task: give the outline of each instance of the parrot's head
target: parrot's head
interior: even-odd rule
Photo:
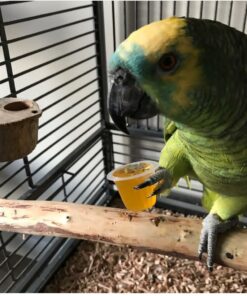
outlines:
[[[224,76],[226,79],[228,66],[226,59],[227,54],[231,55],[231,48],[227,53],[227,45],[224,41],[235,43],[234,34],[230,37],[224,33],[224,29],[230,28],[222,24],[213,21],[173,17],[146,25],[134,32],[124,41],[120,44],[111,58],[110,69],[113,84],[111,89],[109,101],[109,109],[112,119],[119,128],[126,132],[125,116],[136,119],[142,119],[151,117],[159,113],[179,123],[188,124],[200,116],[202,109],[208,110],[215,105],[215,98],[220,96],[219,89],[224,92],[225,87]]]

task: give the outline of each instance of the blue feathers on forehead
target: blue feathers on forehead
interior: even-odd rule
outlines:
[[[126,51],[126,49],[124,49],[122,45],[120,45],[112,56],[111,58],[110,65],[110,71],[113,71],[118,68],[128,69],[137,79],[141,81],[145,77],[146,80],[151,74],[152,76],[152,66],[146,58],[146,57],[142,48],[138,45],[134,44],[131,49],[131,51]]]

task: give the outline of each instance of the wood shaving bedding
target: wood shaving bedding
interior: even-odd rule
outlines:
[[[63,293],[78,292],[90,293],[91,292],[139,292],[143,293],[162,292],[184,293],[207,292],[238,292],[240,293],[247,292],[247,272],[239,272],[227,267],[217,266],[214,268],[213,272],[209,273],[204,262],[195,261],[140,251],[131,247],[120,247],[107,244],[83,241],[75,251],[52,278],[45,288],[43,292]],[[154,209],[154,211],[168,215],[185,216],[181,214],[175,214],[166,210]]]

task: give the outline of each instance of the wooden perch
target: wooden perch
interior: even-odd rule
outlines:
[[[82,239],[104,242],[121,245],[128,245],[155,252],[188,258],[197,259],[197,250],[201,226],[201,220],[179,217],[175,217],[145,212],[136,213],[120,209],[75,204],[62,202],[44,201],[34,201],[10,200],[0,199],[0,230],[14,232],[37,235],[54,236]],[[247,271],[247,230],[239,229],[228,233],[221,237],[218,244],[219,248],[217,261],[227,266],[240,270]]]

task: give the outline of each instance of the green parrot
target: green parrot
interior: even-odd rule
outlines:
[[[132,33],[127,39],[120,44],[111,58],[110,67],[112,78],[112,86],[109,99],[109,111],[113,120],[119,129],[127,133],[125,116],[137,119],[149,118],[159,113],[167,119],[165,128],[167,141],[160,155],[159,169],[147,180],[135,188],[139,189],[154,184],[158,184],[153,194],[159,194],[174,187],[181,177],[190,176],[196,177],[204,186],[202,203],[208,213],[203,223],[198,251],[200,259],[203,253],[207,253],[207,267],[212,270],[218,233],[231,229],[237,224],[239,215],[245,213],[247,209],[247,54],[247,38],[245,34],[216,21],[188,18],[171,17],[145,26]]]

